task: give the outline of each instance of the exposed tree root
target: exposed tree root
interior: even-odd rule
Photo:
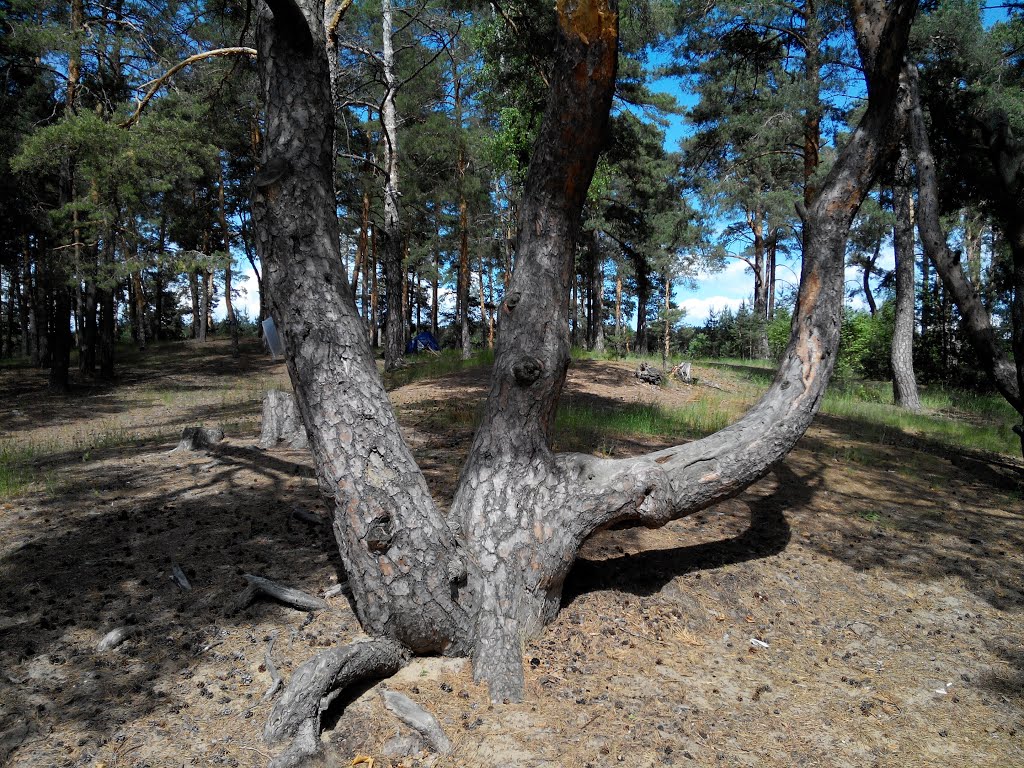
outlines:
[[[318,751],[320,743],[319,736],[321,716],[333,700],[348,687],[362,680],[393,675],[408,661],[408,654],[405,648],[389,638],[371,638],[354,642],[345,647],[328,650],[311,659],[296,670],[278,702],[274,705],[264,731],[264,739],[273,745],[291,737],[291,744],[270,763],[270,768],[289,768],[300,764],[304,759]]]
[[[281,687],[283,683],[281,676],[273,662],[272,657],[272,649],[278,633],[274,632],[271,635],[266,648],[264,658],[264,664],[269,675],[272,681],[271,685],[261,698],[261,702],[265,702],[271,699]]]
[[[226,615],[232,615],[244,609],[262,594],[299,610],[310,611],[322,610],[328,607],[326,602],[301,590],[282,585],[265,578],[248,574],[243,574],[248,583],[244,591],[233,601],[228,604],[225,609]]]
[[[422,736],[436,753],[446,755],[452,751],[452,744],[433,715],[418,705],[402,693],[394,691],[384,691],[383,696],[385,707],[403,722]]]

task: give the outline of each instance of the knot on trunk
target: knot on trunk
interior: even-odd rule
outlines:
[[[522,386],[529,386],[539,379],[543,372],[543,363],[538,359],[534,357],[527,357],[513,365],[512,371],[516,381]]]
[[[506,308],[510,311],[514,310],[518,304],[521,298],[521,292],[512,292],[507,296],[505,300],[505,304]]]
[[[369,551],[378,554],[382,554],[387,551],[393,538],[393,523],[390,515],[382,515],[372,521],[368,529],[364,540]]]
[[[288,171],[290,167],[289,163],[285,158],[276,157],[271,159],[255,174],[254,183],[257,189],[264,190],[280,180]]]

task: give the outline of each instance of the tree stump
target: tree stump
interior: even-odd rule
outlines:
[[[643,361],[633,374],[643,382],[656,385],[660,384],[663,376],[662,371]]]
[[[171,452],[188,451],[194,451],[206,449],[210,447],[214,444],[223,440],[224,434],[223,430],[216,428],[194,427],[184,427],[179,443]]]
[[[267,390],[264,398],[260,442],[258,447],[265,449],[275,447],[282,441],[292,448],[303,449],[308,448],[308,437],[292,393],[276,390]]]
[[[689,383],[692,381],[691,370],[691,362],[682,362],[673,369],[673,374],[685,383]]]

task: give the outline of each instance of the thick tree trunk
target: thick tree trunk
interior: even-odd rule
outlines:
[[[917,69],[912,63],[905,67],[905,78],[909,91],[908,115],[910,138],[917,170],[919,201],[917,223],[926,256],[934,265],[944,285],[959,309],[970,337],[982,361],[992,376],[997,388],[1018,412],[1024,413],[1024,407],[1016,367],[1005,355],[995,336],[989,316],[982,303],[977,289],[966,277],[957,256],[950,251],[940,220],[938,188],[934,161],[928,139],[917,86]]]
[[[267,116],[262,170],[256,177],[253,206],[258,250],[266,271],[272,313],[288,348],[288,366],[300,412],[309,432],[311,448],[324,492],[336,502],[335,531],[363,628],[372,634],[389,635],[416,652],[466,649],[459,630],[469,623],[454,586],[461,566],[454,538],[404,443],[377,372],[340,259],[333,179],[333,115],[330,105],[329,68],[325,52],[322,3],[272,0],[261,6],[258,30],[262,85]],[[391,313],[402,321],[397,301],[401,274],[391,285]]]
[[[915,291],[914,222],[911,170],[909,150],[904,140],[901,145],[895,172],[896,181],[893,190],[895,221],[894,228],[895,282],[895,317],[891,351],[891,364],[893,375],[894,401],[897,406],[913,411],[919,411],[921,407],[913,364],[913,342],[915,319]]]
[[[842,308],[845,240],[850,223],[886,156],[895,120],[895,83],[914,3],[897,3],[895,17],[878,1],[855,21],[859,39],[868,38],[869,108],[804,217],[808,245],[790,345],[769,393],[736,425],[702,440],[624,461],[551,453],[547,440],[569,361],[568,304],[580,215],[601,146],[614,87],[617,55],[617,12],[604,2],[558,6],[559,38],[548,101],[520,207],[516,268],[504,300],[490,395],[447,519],[435,505],[400,433],[378,375],[341,265],[333,185],[333,118],[321,1],[267,0],[259,8],[258,43],[267,125],[262,171],[257,175],[254,205],[258,246],[267,270],[273,314],[285,337],[289,369],[322,489],[335,502],[334,529],[361,625],[374,639],[321,654],[296,672],[266,726],[271,741],[294,736],[298,752],[315,749],[320,707],[331,688],[366,674],[388,673],[402,664],[406,652],[472,653],[476,677],[487,682],[495,701],[523,696],[522,642],[556,614],[565,577],[582,542],[596,530],[629,519],[654,527],[732,495],[765,473],[800,438],[816,411],[835,358]]]

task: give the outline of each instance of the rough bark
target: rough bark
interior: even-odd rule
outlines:
[[[398,644],[386,638],[359,640],[344,647],[325,651],[304,664],[294,673],[282,697],[274,706],[264,732],[264,739],[270,743],[278,743],[287,738],[293,739],[288,749],[270,763],[270,768],[287,768],[304,764],[306,757],[318,751],[320,718],[333,698],[331,693],[368,678],[387,676],[396,673],[405,663],[407,651]]]
[[[428,493],[426,484],[402,438],[367,342],[340,260],[333,180],[333,113],[324,106],[330,103],[329,68],[325,52],[322,3],[273,0],[261,6],[258,28],[261,78],[266,108],[266,133],[253,202],[257,247],[266,272],[271,312],[284,338],[293,390],[307,430],[322,492],[335,503],[334,530],[363,628],[372,635],[389,636],[416,652],[452,650],[469,622],[455,586],[462,568],[453,535]]]
[[[869,18],[855,19],[859,39],[871,31],[869,107],[812,204],[802,211],[808,245],[790,345],[769,393],[737,424],[703,440],[626,460],[552,454],[547,440],[569,361],[568,305],[582,208],[604,138],[617,62],[617,13],[613,2],[558,3],[559,37],[547,104],[520,207],[515,271],[500,310],[500,328],[490,395],[447,520],[436,506],[401,436],[371,355],[339,257],[333,184],[332,121],[321,3],[312,0],[265,0],[259,11],[258,40],[267,129],[262,166],[283,172],[257,176],[254,204],[258,247],[267,269],[273,315],[285,338],[290,373],[322,489],[335,505],[333,526],[360,622],[373,639],[363,646],[324,653],[296,672],[266,726],[267,739],[296,738],[287,755],[316,748],[319,711],[331,689],[349,682],[353,668],[363,675],[395,669],[410,652],[472,653],[476,678],[486,681],[495,701],[523,696],[522,642],[557,614],[565,577],[582,542],[596,530],[626,520],[657,526],[735,494],[765,473],[802,435],[817,409],[835,359],[842,310],[844,250],[849,224],[887,155],[896,121],[895,85],[914,2],[894,3],[892,15],[878,2]]]
[[[901,145],[895,172],[895,184],[893,190],[895,221],[894,230],[895,280],[895,316],[891,352],[891,365],[893,376],[894,401],[897,406],[917,412],[921,407],[913,364],[913,342],[915,314],[914,221],[910,154],[905,140]]]
[[[905,79],[908,89],[908,129],[917,172],[918,198],[917,224],[927,258],[934,264],[943,284],[958,307],[969,335],[981,360],[988,370],[1001,394],[1020,412],[1024,412],[1024,406],[1016,367],[1007,357],[997,340],[988,314],[975,287],[965,275],[958,256],[949,249],[940,219],[939,193],[934,160],[929,143],[922,109],[917,87],[917,69],[912,63],[905,66]]]

